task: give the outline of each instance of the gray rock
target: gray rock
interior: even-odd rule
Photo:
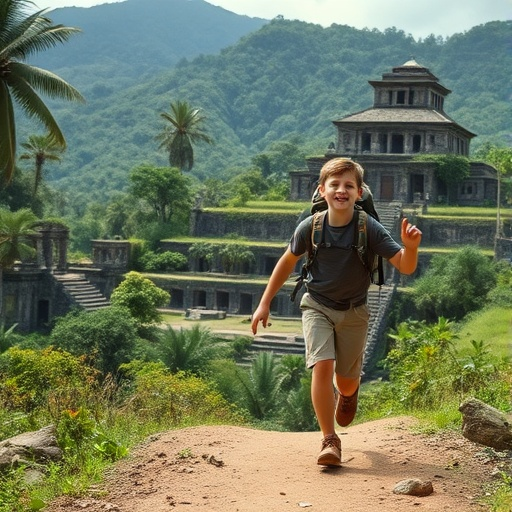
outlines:
[[[431,481],[422,481],[418,479],[411,478],[398,482],[393,490],[394,494],[402,494],[422,497],[427,496],[433,493],[434,489]]]
[[[0,471],[23,464],[44,463],[50,461],[57,461],[61,459],[63,454],[57,443],[54,426],[51,425],[34,432],[29,432],[18,435],[0,442]]]
[[[500,451],[512,449],[512,422],[510,418],[498,410],[475,398],[471,398],[460,405],[459,409],[463,416],[462,430],[463,436],[472,441],[495,449]]]

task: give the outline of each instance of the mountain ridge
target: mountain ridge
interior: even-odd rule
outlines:
[[[445,103],[445,112],[464,128],[476,133],[481,142],[498,139],[506,142],[512,140],[512,108],[509,76],[512,72],[512,22],[490,22],[444,40],[434,36],[418,41],[394,27],[384,31],[357,29],[341,24],[326,28],[305,22],[274,19],[253,31],[248,31],[235,42],[212,53],[180,58],[174,65],[142,62],[152,39],[141,42],[139,46],[127,45],[127,52],[134,57],[118,65],[106,46],[96,63],[80,64],[79,55],[53,69],[44,52],[40,57],[45,68],[57,73],[79,89],[87,99],[87,105],[48,101],[66,137],[69,146],[60,164],[47,167],[49,183],[88,203],[92,200],[107,201],[112,194],[126,189],[130,170],[140,164],[168,165],[167,155],[159,150],[155,137],[163,127],[160,112],[169,111],[170,101],[186,100],[203,110],[207,118],[205,127],[216,143],[212,146],[196,146],[196,163],[190,176],[202,180],[208,177],[221,177],[247,167],[254,155],[266,151],[273,142],[298,136],[308,154],[323,154],[335,135],[332,120],[372,106],[372,88],[368,83],[413,57],[420,63],[428,67],[452,93]],[[165,0],[166,4],[183,7],[187,4],[210,13],[211,6],[202,0]],[[20,121],[20,143],[38,129]],[[188,40],[196,35],[193,17],[188,17]],[[129,0],[116,6],[136,6],[140,0]],[[72,26],[73,19],[54,19]],[[164,0],[150,0],[156,6]],[[110,40],[100,40],[99,48]],[[152,20],[158,12],[148,14]],[[222,32],[227,27],[217,26]]]

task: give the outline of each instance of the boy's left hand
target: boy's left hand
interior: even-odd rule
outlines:
[[[417,249],[421,241],[422,233],[416,226],[409,223],[407,218],[403,218],[401,228],[401,236],[402,242],[406,248]]]

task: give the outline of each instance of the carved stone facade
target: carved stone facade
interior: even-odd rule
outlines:
[[[361,164],[365,170],[365,180],[370,187],[376,201],[399,201],[406,204],[415,203],[444,202],[447,197],[446,185],[436,177],[434,163],[416,161],[415,157],[421,154],[450,154],[468,157],[471,140],[475,135],[452,120],[444,111],[444,99],[450,93],[428,69],[411,60],[401,66],[393,68],[391,73],[384,73],[380,81],[370,79],[369,83],[374,89],[374,105],[370,108],[333,121],[337,129],[336,144],[331,144],[324,157],[307,159],[307,170],[291,172],[291,200],[309,199],[315,187],[321,167],[329,159],[340,156],[351,158]],[[484,201],[495,205],[497,192],[497,173],[493,167],[481,162],[470,162],[470,176],[457,185],[455,201],[460,205],[481,205]]]

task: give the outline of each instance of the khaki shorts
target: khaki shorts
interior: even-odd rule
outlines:
[[[315,301],[309,294],[305,293],[302,298],[301,303],[303,330],[306,348],[306,364],[309,369],[318,362],[324,360],[336,360],[336,373],[343,377],[350,378],[359,378],[361,374],[364,354],[366,345],[369,319],[369,307],[365,304],[342,311],[338,311],[327,307]]]

